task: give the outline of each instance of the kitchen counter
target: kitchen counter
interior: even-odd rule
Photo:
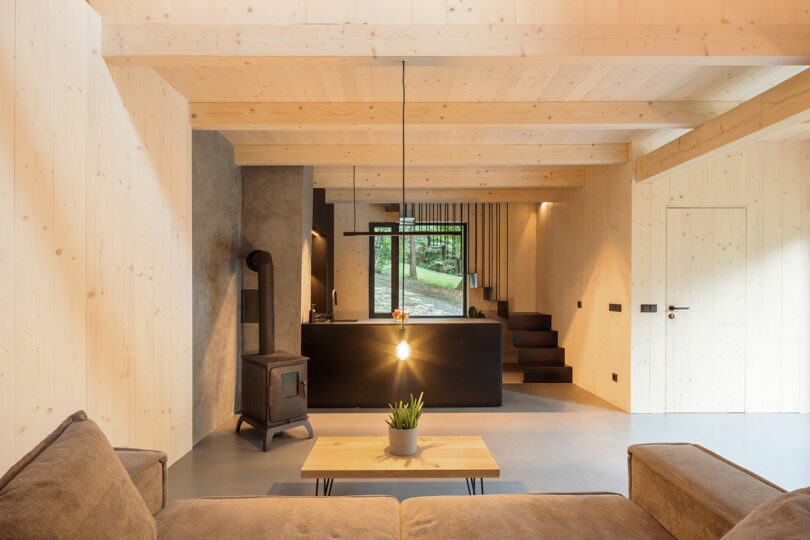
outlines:
[[[309,323],[302,324],[302,354],[310,359],[308,370],[309,406],[313,408],[386,407],[390,402],[408,399],[410,393],[417,395],[424,390],[426,407],[478,406],[500,406],[502,402],[502,324],[496,320],[458,318],[410,319],[405,323],[404,338],[413,348],[410,358],[400,362],[393,350],[403,338],[399,323],[391,318]]]
[[[468,318],[456,317],[440,318],[411,318],[406,321],[406,325],[441,324],[478,324],[501,325],[499,321],[483,318],[472,319]],[[385,318],[347,319],[337,319],[333,322],[326,320],[318,321],[314,323],[303,323],[303,325],[345,324],[368,325],[399,325],[399,322],[390,317]]]

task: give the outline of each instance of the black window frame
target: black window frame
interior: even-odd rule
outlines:
[[[467,235],[467,223],[455,222],[436,222],[428,225],[437,225],[460,226],[462,231],[462,260],[463,306],[461,315],[422,315],[410,314],[409,318],[429,319],[462,318],[467,317],[469,291],[467,278],[469,261]],[[375,297],[374,246],[375,236],[370,236],[368,246],[369,250],[368,263],[369,306],[368,310],[369,318],[391,318],[392,313],[375,313]],[[391,242],[391,260],[396,262],[392,267],[391,271],[392,311],[400,306],[399,298],[401,282],[400,277],[400,242]],[[400,231],[399,223],[393,222],[371,222],[368,229],[373,232],[379,229],[389,229],[396,234]],[[425,236],[430,236],[426,232]]]
[[[369,318],[390,318],[392,313],[379,313],[375,312],[375,291],[374,248],[375,236],[370,236],[368,245],[369,251],[368,261],[369,279]],[[392,312],[399,306],[399,242],[392,242],[391,247],[391,270]],[[392,232],[399,232],[399,226],[397,223],[385,222],[373,222],[369,224],[369,231],[375,232],[380,229],[391,229]]]

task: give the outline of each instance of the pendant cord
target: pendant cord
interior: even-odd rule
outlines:
[[[404,226],[405,222],[405,217],[404,213],[405,209],[405,105],[406,101],[405,76],[405,60],[402,60],[402,125],[401,129],[402,139],[402,198],[400,226]],[[403,257],[401,297],[400,302],[403,313],[405,309],[405,262]],[[404,248],[404,242],[400,242],[402,243]]]
[[[353,229],[356,233],[357,228],[356,221],[356,166],[353,166],[353,181],[352,185],[353,195]]]

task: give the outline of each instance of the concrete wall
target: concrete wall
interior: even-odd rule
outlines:
[[[631,198],[632,168],[630,164],[596,168],[588,170],[585,187],[566,191],[561,201],[541,205],[537,221],[537,305],[539,311],[551,314],[553,327],[558,330],[560,346],[566,348],[566,363],[573,367],[573,383],[625,410],[630,411],[630,298]],[[611,312],[608,308],[610,303],[622,304],[622,312]],[[612,382],[612,373],[617,373],[618,381]],[[582,308],[577,307],[577,301],[582,301]]]
[[[257,274],[247,268],[243,260],[254,248],[269,251],[273,257],[275,277],[275,349],[295,353],[300,352],[300,324],[306,318],[310,304],[310,276],[312,209],[312,167],[242,167],[242,231],[241,248],[242,270],[242,289],[257,289]],[[242,350],[246,352],[258,352],[258,325],[242,323]]]
[[[234,413],[239,352],[239,304],[241,280],[241,245],[240,241],[241,211],[241,169],[233,163],[233,145],[218,132],[196,131],[192,134],[193,232],[193,442],[197,442]]]
[[[810,141],[778,142],[757,143],[685,168],[654,182],[633,185],[632,327],[632,412],[663,412],[665,408],[666,338],[666,268],[666,209],[676,207],[733,207],[746,209],[746,264],[740,271],[746,275],[745,402],[745,412],[810,412],[810,214]],[[658,303],[659,309],[657,314],[640,314],[638,308],[639,303]]]

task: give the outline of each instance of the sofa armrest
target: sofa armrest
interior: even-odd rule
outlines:
[[[156,514],[165,507],[167,500],[167,455],[163,452],[158,451],[123,448],[115,448],[115,452],[144,500],[151,513]]]
[[[698,445],[682,443],[635,444],[628,448],[629,485],[630,499],[654,518],[676,538],[705,539],[720,538],[759,504],[785,491],[780,487]]]

